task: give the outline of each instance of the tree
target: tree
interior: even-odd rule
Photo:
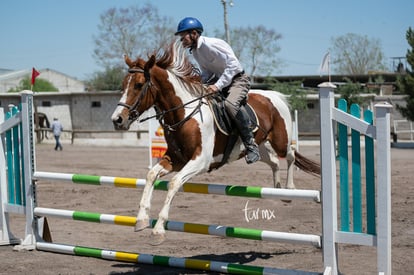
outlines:
[[[331,39],[333,44],[330,50],[332,58],[333,69],[336,73],[353,75],[360,74],[365,74],[372,70],[385,70],[386,66],[385,67],[384,55],[381,48],[379,39],[372,38],[352,33],[348,33],[348,34]]]
[[[301,85],[301,81],[282,82],[278,81],[271,77],[265,78],[265,84],[269,85],[270,89],[280,92],[288,96],[288,100],[291,111],[296,110],[300,111],[301,110],[307,110],[307,103],[306,92],[301,91],[302,86]]]
[[[33,91],[42,91],[49,92],[58,91],[58,90],[53,84],[46,80],[41,78],[37,78],[33,87]],[[22,79],[17,87],[8,90],[7,92],[10,93],[20,92],[23,90],[30,90],[31,88],[31,79],[32,78],[29,77]]]
[[[99,33],[94,39],[95,47],[93,55],[97,62],[107,68],[123,64],[123,55],[128,55],[134,58],[138,56],[146,55],[153,51],[161,47],[168,41],[173,39],[175,30],[172,21],[171,17],[161,17],[158,13],[158,9],[149,2],[140,7],[138,5],[127,8],[112,8],[103,13],[100,17],[100,24],[98,25]]]
[[[346,84],[340,85],[336,90],[337,93],[341,95],[341,98],[345,99],[350,107],[353,104],[357,104],[361,106],[362,106],[364,102],[362,97],[359,95],[363,92],[368,92],[368,90],[366,90],[362,87],[360,83],[356,83],[352,82],[349,78],[345,78]]]
[[[397,84],[399,88],[402,93],[407,95],[405,99],[406,101],[406,106],[404,107],[397,104],[397,108],[401,113],[404,117],[411,121],[414,121],[414,74],[413,70],[414,66],[414,30],[410,27],[406,33],[406,37],[407,41],[411,48],[407,50],[406,58],[408,63],[411,67],[411,71],[406,67],[406,73],[398,79]]]
[[[122,86],[122,82],[125,75],[125,70],[124,66],[114,66],[112,67],[108,67],[102,72],[95,72],[92,78],[86,82],[89,91],[99,91],[108,90],[112,91],[117,90],[121,90]]]
[[[231,31],[232,37],[232,47],[236,55],[244,66],[246,71],[250,75],[260,75],[267,76],[271,74],[274,70],[278,68],[281,62],[276,55],[280,50],[279,41],[282,36],[273,29],[268,29],[263,26],[257,26],[255,27],[242,27],[236,28]]]

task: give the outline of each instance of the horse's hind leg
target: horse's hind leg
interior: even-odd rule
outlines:
[[[139,210],[137,216],[137,220],[135,226],[135,231],[140,231],[150,226],[149,217],[149,211],[150,213],[152,195],[154,188],[154,184],[155,180],[164,175],[168,174],[170,171],[164,169],[163,165],[157,164],[148,172],[146,179],[146,183],[144,188],[139,206]]]
[[[281,188],[280,173],[279,159],[276,153],[268,142],[266,142],[259,145],[259,150],[261,157],[261,161],[269,165],[272,170],[273,182],[274,189],[275,188]]]
[[[273,183],[275,188],[282,188],[281,182],[280,175],[280,162],[279,157],[269,142],[265,142],[259,146],[261,157],[261,161],[266,163],[271,167],[273,175]],[[296,189],[294,183],[293,176],[295,157],[295,153],[294,148],[290,147],[286,155],[287,167],[287,177],[285,186],[283,188],[292,189]]]
[[[291,147],[286,156],[287,164],[287,173],[286,188],[289,189],[296,189],[293,179],[293,174],[295,158],[295,152],[291,145]]]

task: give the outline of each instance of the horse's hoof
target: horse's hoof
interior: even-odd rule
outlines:
[[[158,234],[151,233],[151,239],[150,244],[154,246],[160,245],[161,244],[165,241],[166,237],[165,238],[165,233],[156,233]]]
[[[134,231],[136,232],[141,231],[149,227],[150,227],[149,220],[150,219],[145,219],[143,220],[137,220],[136,224],[135,225]]]

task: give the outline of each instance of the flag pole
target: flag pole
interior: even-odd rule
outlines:
[[[329,84],[331,81],[330,66],[330,53],[328,53],[328,76]]]
[[[321,64],[320,65],[319,70],[321,78],[323,74],[324,73],[328,73],[328,81],[331,82],[330,64],[330,55],[329,50],[324,56],[324,57]]]
[[[34,114],[35,130],[36,134],[37,142],[40,142],[41,138],[40,137],[39,125],[39,121],[37,113],[37,105],[35,100],[33,100]],[[32,70],[31,81],[31,90],[33,93],[33,89],[36,79],[40,74],[40,72],[38,72],[33,66]],[[34,93],[33,94],[34,96]]]

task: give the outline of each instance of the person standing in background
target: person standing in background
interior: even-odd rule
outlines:
[[[61,123],[58,119],[59,118],[54,118],[54,120],[51,126],[51,128],[53,132],[55,138],[56,144],[55,146],[55,150],[63,150],[63,148],[60,142],[60,136],[63,130],[63,127]]]

